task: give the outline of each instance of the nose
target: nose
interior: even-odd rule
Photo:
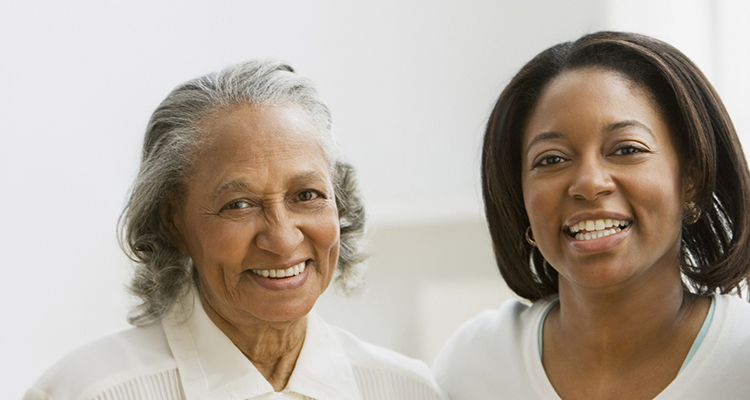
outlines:
[[[568,192],[571,197],[578,199],[592,201],[612,193],[615,191],[615,184],[610,172],[598,157],[589,157],[580,159],[579,167],[574,173],[573,180],[569,188]]]
[[[283,205],[275,205],[264,210],[264,225],[256,236],[256,246],[262,249],[278,255],[287,255],[297,248],[304,241],[304,236],[295,219]]]

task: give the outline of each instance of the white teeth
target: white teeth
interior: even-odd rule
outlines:
[[[255,269],[249,270],[253,273],[264,277],[275,278],[280,278],[296,276],[305,270],[305,261],[301,262],[301,263],[289,268],[285,269]]]
[[[569,228],[570,232],[578,240],[588,240],[595,239],[611,235],[620,231],[624,228],[629,225],[628,221],[615,220],[609,219],[598,219],[596,220],[590,220],[580,221]]]
[[[595,231],[582,233],[578,233],[575,235],[575,239],[580,240],[588,240],[600,238],[614,234],[623,230],[619,226],[614,228],[600,231]]]

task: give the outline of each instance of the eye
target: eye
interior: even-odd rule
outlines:
[[[253,205],[249,202],[245,200],[236,200],[229,203],[222,208],[225,209],[244,209],[252,206]]]
[[[305,202],[306,201],[310,201],[323,196],[318,191],[312,190],[304,190],[297,195],[296,200]]]
[[[626,155],[630,155],[645,152],[649,151],[648,150],[644,148],[638,146],[632,145],[626,145],[617,149],[613,154],[614,155],[620,155],[622,156]]]
[[[532,168],[550,166],[561,163],[566,160],[560,156],[556,155],[547,155],[539,158],[534,161]]]

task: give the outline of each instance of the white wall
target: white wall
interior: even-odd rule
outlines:
[[[750,2],[743,0],[723,0],[716,3],[713,14],[715,42],[713,47],[715,52],[714,61],[716,72],[714,76],[709,76],[721,96],[738,132],[746,153],[750,151],[750,96],[750,76],[748,72],[750,64]]]
[[[128,187],[136,171],[142,133],[151,111],[177,83],[243,59],[273,56],[287,60],[317,83],[334,114],[334,127],[346,155],[358,167],[373,226],[368,293],[347,302],[326,294],[319,309],[331,321],[345,326],[362,337],[430,361],[442,341],[464,319],[484,307],[495,307],[507,294],[493,265],[478,198],[478,156],[482,127],[494,99],[514,72],[535,53],[557,42],[617,24],[611,10],[623,10],[616,1],[579,0],[562,2],[497,0],[467,1],[384,0],[373,2],[342,0],[131,1],[117,3],[79,0],[74,2],[33,1],[0,3],[0,76],[5,78],[0,97],[0,249],[5,274],[0,283],[0,383],[4,398],[19,398],[25,387],[53,362],[73,348],[105,334],[126,328],[128,262],[117,247],[114,228]],[[452,318],[440,318],[447,307],[454,311]],[[676,28],[686,22],[667,16]]]

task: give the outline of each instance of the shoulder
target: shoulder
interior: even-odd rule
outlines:
[[[746,372],[750,366],[750,304],[738,297],[729,295],[713,295],[715,302],[714,313],[707,332],[693,357],[660,398],[698,399],[715,398],[729,399],[746,398],[750,388],[750,382],[746,377]]]
[[[433,364],[433,371],[438,382],[452,399],[494,398],[503,395],[513,398],[523,398],[527,394],[514,392],[513,388],[530,386],[528,364],[532,362],[531,357],[538,355],[537,344],[539,322],[543,314],[556,299],[552,298],[538,301],[531,305],[515,300],[506,301],[499,309],[484,311],[460,327],[444,345]]]
[[[374,397],[378,398],[431,399],[441,399],[445,398],[435,381],[428,366],[423,362],[406,356],[394,351],[362,341],[347,331],[337,327],[328,325],[350,361],[356,379],[362,385],[374,384],[379,386],[381,391],[390,391],[391,395]]]
[[[716,294],[714,296],[716,303],[717,311],[724,309],[731,313],[744,318],[750,318],[750,303],[739,297],[734,295],[728,295]]]
[[[735,344],[750,344],[750,304],[746,301],[736,296],[728,295],[714,295],[716,305],[714,315],[714,321],[716,321],[718,326],[716,328],[717,332],[716,339],[722,341],[732,342]],[[744,346],[749,356],[750,354],[750,346]]]
[[[30,388],[26,398],[33,399],[88,399],[109,387],[136,377],[174,369],[176,366],[160,323],[155,323],[146,326],[132,328],[100,339],[78,348],[61,359],[45,372]]]
[[[515,300],[506,301],[499,309],[486,310],[465,323],[454,333],[441,351],[441,355],[447,351],[452,352],[458,352],[473,349],[480,351],[488,345],[499,345],[511,339],[517,338],[537,320],[554,299],[544,299],[531,305]]]

